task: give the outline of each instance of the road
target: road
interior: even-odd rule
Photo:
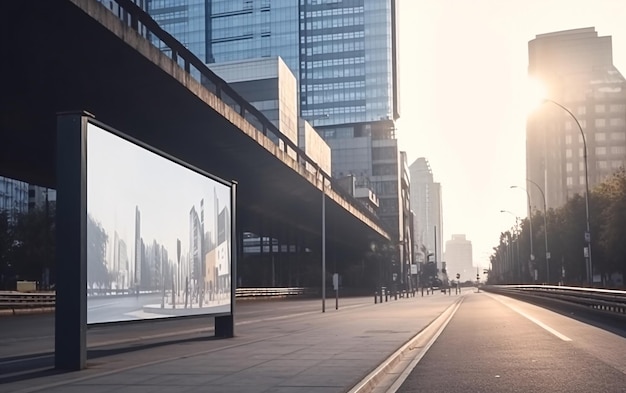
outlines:
[[[506,297],[468,289],[461,296],[439,294],[395,301],[385,305],[373,305],[373,298],[340,299],[340,312],[334,311],[334,299],[327,300],[326,314],[321,314],[321,300],[257,301],[236,301],[236,329],[240,339],[211,341],[201,339],[212,336],[213,320],[193,318],[91,327],[86,334],[92,367],[86,372],[98,372],[103,367],[119,368],[123,371],[106,371],[120,380],[137,376],[124,370],[151,364],[161,358],[166,359],[173,378],[178,363],[194,357],[193,351],[201,351],[204,346],[210,347],[210,353],[240,360],[229,367],[230,377],[224,376],[223,384],[239,384],[242,373],[250,373],[267,380],[286,373],[293,379],[304,376],[292,359],[301,352],[306,359],[325,359],[322,364],[333,362],[346,368],[346,375],[336,369],[328,375],[334,387],[326,386],[323,391],[335,391],[360,374],[364,375],[377,364],[393,364],[374,378],[366,377],[359,386],[368,386],[357,392],[486,392],[626,392],[626,326],[605,330],[539,307]],[[10,382],[27,367],[41,370],[51,366],[54,335],[54,317],[49,314],[0,319],[3,338],[0,342],[0,392],[3,380]],[[247,369],[245,352],[258,358],[273,357],[278,349],[285,351],[285,360],[280,356],[254,369]],[[250,340],[236,353],[237,340]],[[384,351],[393,351],[400,354],[385,359]],[[165,341],[173,344],[159,347],[152,344]],[[287,384],[292,380],[286,378],[272,383]],[[273,362],[283,365],[276,369],[267,368]],[[313,368],[303,373],[317,374],[321,370]],[[347,363],[337,360],[345,357],[354,359]]]
[[[404,372],[406,378],[400,386],[386,391],[403,393],[426,392],[482,392],[486,393],[525,392],[566,392],[570,393],[609,392],[626,392],[626,325],[620,334],[612,333],[536,306],[505,297],[481,292],[466,296],[455,314],[431,346],[416,355],[423,356]]]

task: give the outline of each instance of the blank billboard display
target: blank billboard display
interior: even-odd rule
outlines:
[[[107,130],[90,122],[87,127],[87,323],[91,324],[193,315],[223,315],[232,313],[231,282],[232,260],[231,252],[232,196],[230,184],[179,163],[174,160],[131,141],[116,132]]]

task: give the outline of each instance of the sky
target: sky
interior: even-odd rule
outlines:
[[[614,65],[625,76],[626,68],[626,2],[622,0],[398,0],[400,9],[399,36],[401,116],[397,128],[400,149],[407,152],[409,165],[421,156],[429,161],[435,181],[441,183],[443,196],[443,232],[444,242],[454,234],[465,234],[472,243],[474,265],[487,269],[493,247],[497,245],[500,233],[510,229],[515,223],[515,216],[526,217],[526,193],[520,189],[510,189],[512,185],[527,188],[525,181],[525,121],[535,90],[531,87],[527,76],[528,58],[528,42],[540,34],[579,28],[594,27],[599,36],[612,36]],[[506,209],[514,214],[500,213]]]

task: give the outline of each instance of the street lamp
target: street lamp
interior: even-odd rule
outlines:
[[[522,190],[526,193],[527,197],[528,211],[529,224],[530,236],[530,262],[534,262],[533,238],[532,221],[532,212],[530,202],[530,195],[526,189],[518,186],[512,185],[514,186],[510,186],[510,188],[517,188]],[[536,281],[536,268],[534,274],[534,278]]]
[[[544,233],[545,247],[546,269],[546,282],[549,283],[549,264],[550,254],[548,250],[547,217],[547,207],[545,195],[541,187],[536,183],[529,179],[525,179],[530,183],[536,186],[539,190],[541,194],[543,199],[544,215]]]
[[[584,152],[585,186],[586,223],[586,227],[585,240],[587,244],[587,262],[586,266],[587,272],[587,281],[589,285],[593,285],[593,271],[591,247],[590,218],[589,220],[589,192],[588,169],[588,160],[586,138],[583,130],[578,120],[570,110],[556,101],[549,99],[544,99],[543,103],[549,102],[559,107],[568,113],[575,121],[580,131],[582,137]]]

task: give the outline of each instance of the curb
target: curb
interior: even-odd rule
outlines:
[[[52,313],[55,311],[55,307],[43,307],[41,308],[18,308],[4,309],[0,309],[0,317],[6,317],[22,315]]]
[[[380,384],[388,375],[392,370],[402,362],[406,363],[410,363],[410,359],[415,358],[419,361],[451,319],[463,300],[461,296],[428,325],[396,351],[374,370],[370,373],[362,380],[351,388],[347,393],[370,393],[380,390]],[[395,392],[399,386],[395,386],[399,381],[400,385],[406,378],[405,372],[401,372],[399,376],[395,379],[385,391],[391,391]],[[416,349],[420,349],[420,352],[416,354],[410,354]],[[406,364],[403,369],[409,368],[412,364]],[[410,372],[414,366],[407,370]]]

